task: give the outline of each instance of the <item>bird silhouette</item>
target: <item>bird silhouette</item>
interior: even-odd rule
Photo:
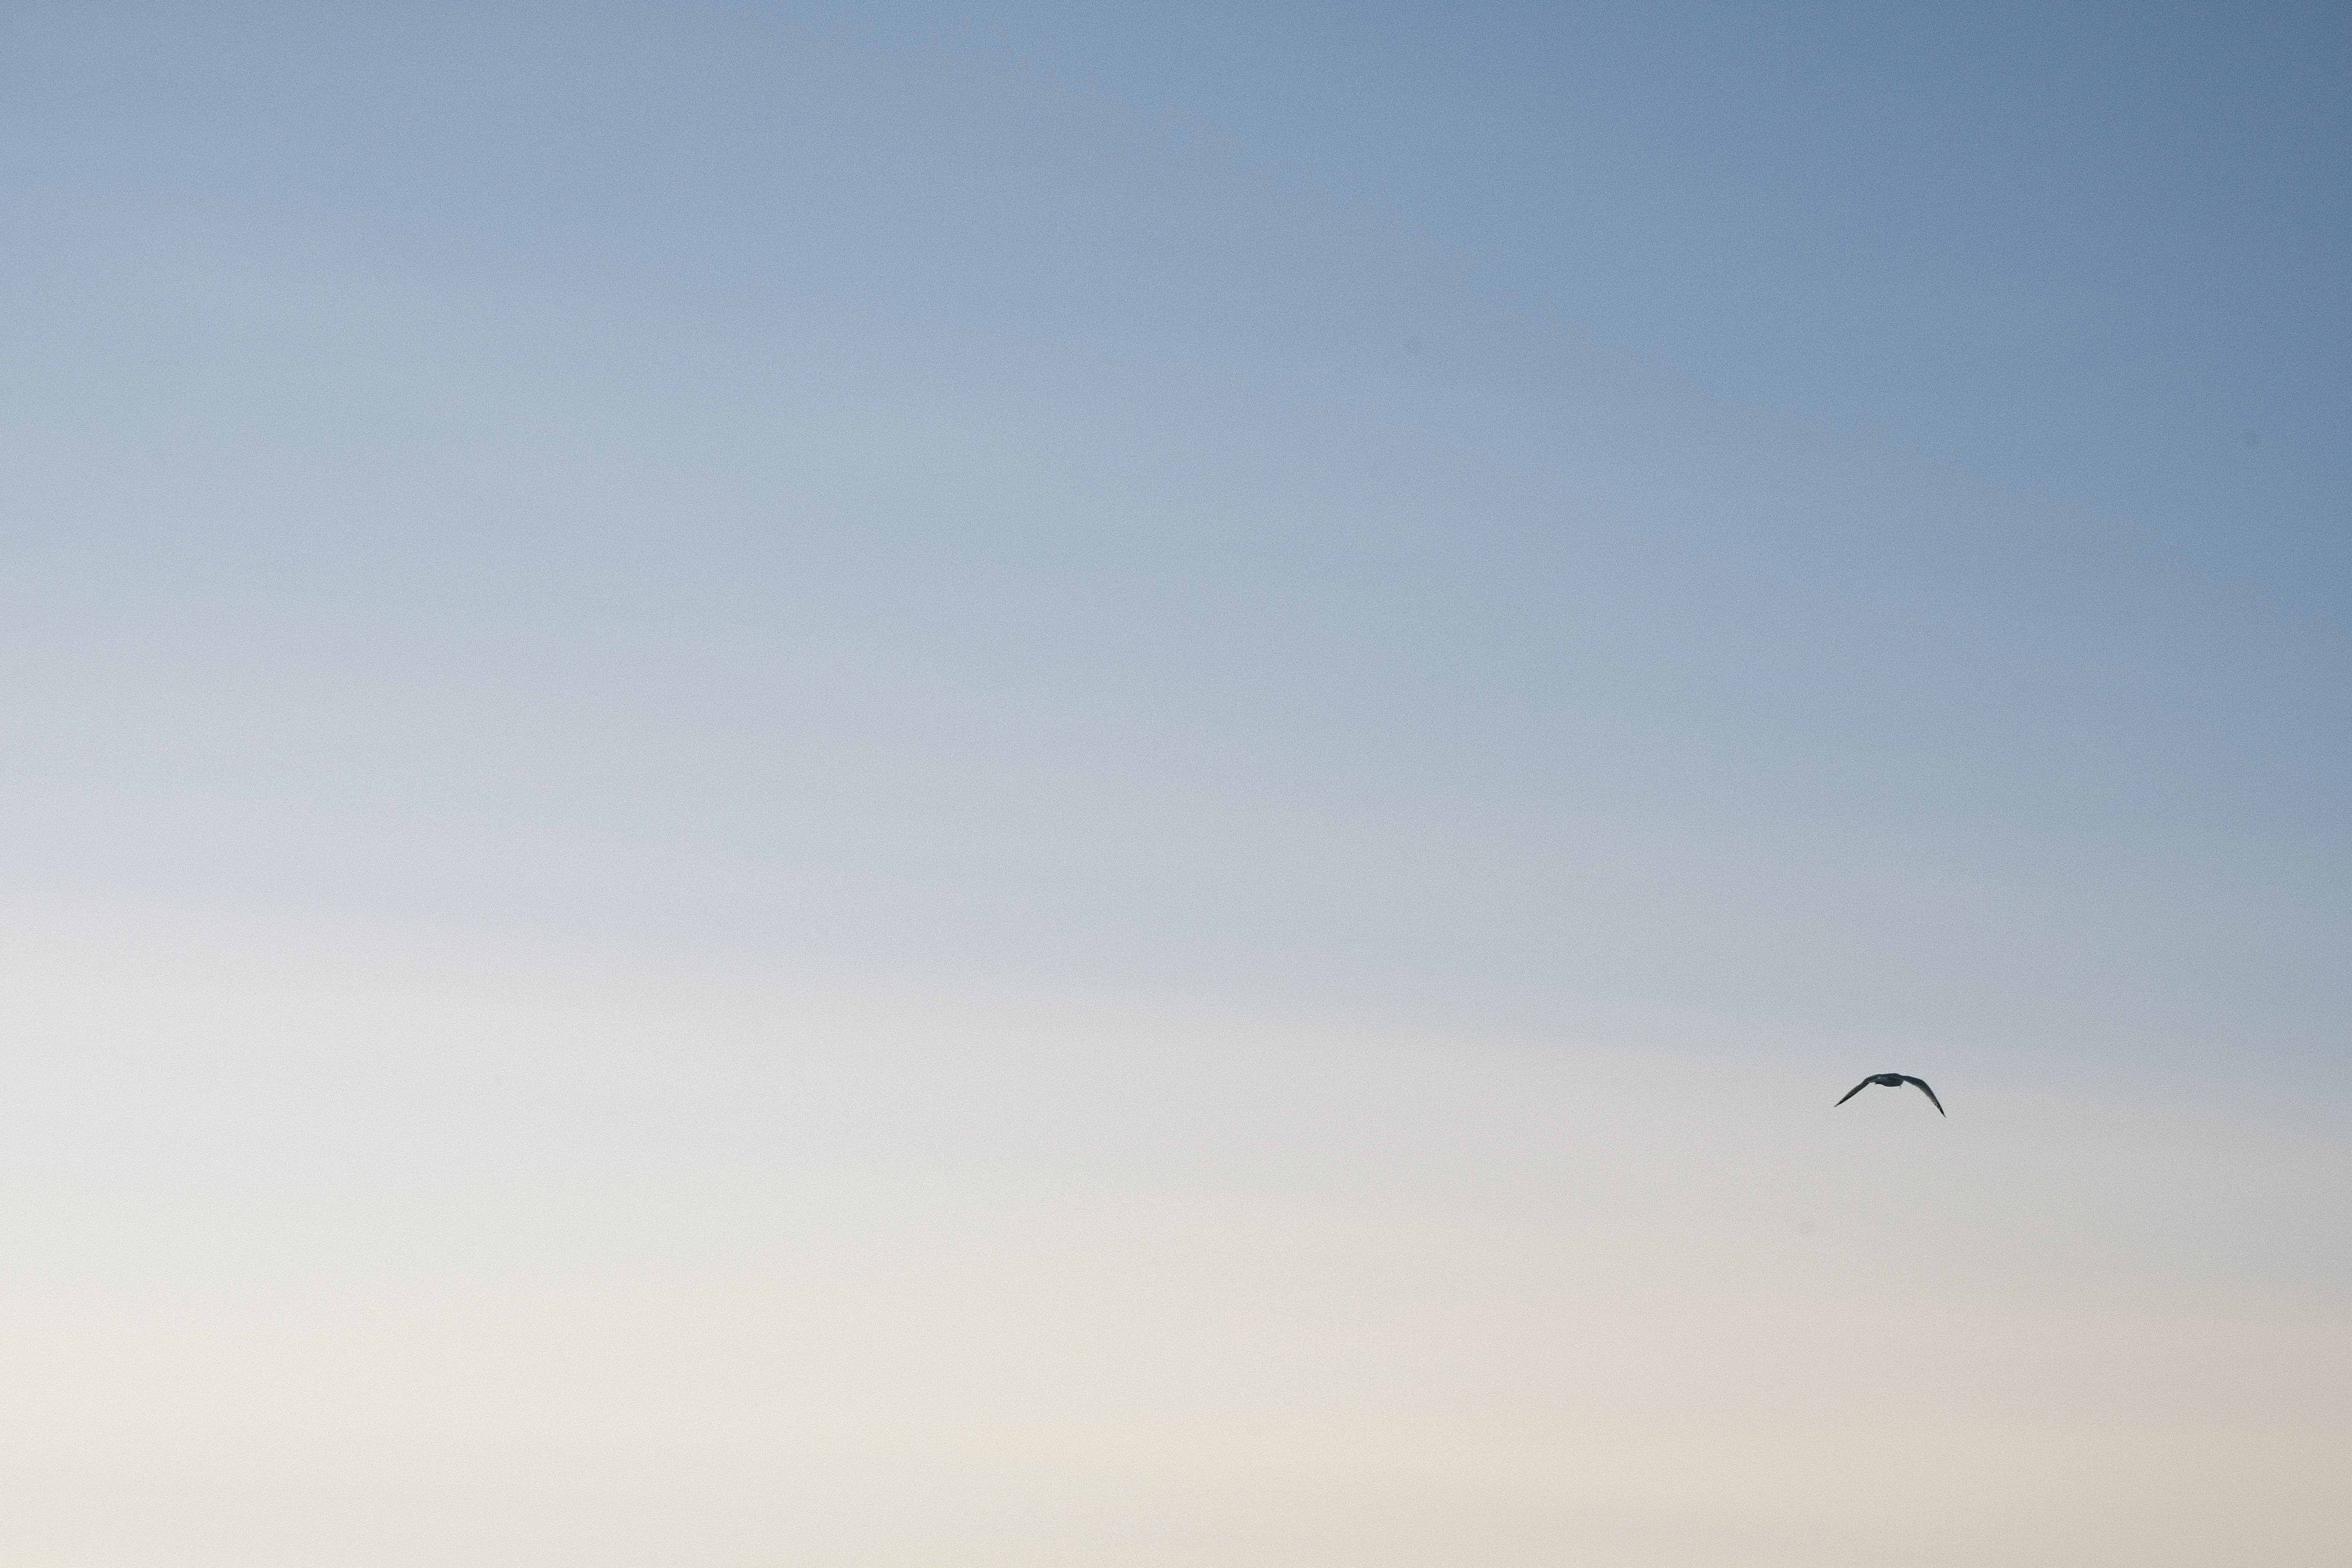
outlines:
[[[1886,1072],[1867,1077],[1834,1103],[1842,1105],[1863,1089],[1874,1085],[1887,1087],[1900,1087],[1906,1084],[1916,1086],[1935,1105],[1940,1114],[1947,1114],[1934,1090],[1925,1080],[1916,1077],[1894,1072]]]

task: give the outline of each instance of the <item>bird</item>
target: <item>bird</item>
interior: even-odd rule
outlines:
[[[1935,1105],[1940,1114],[1947,1114],[1934,1090],[1924,1079],[1901,1073],[1886,1072],[1867,1077],[1834,1103],[1841,1106],[1868,1086],[1900,1087],[1907,1083],[1917,1087]]]

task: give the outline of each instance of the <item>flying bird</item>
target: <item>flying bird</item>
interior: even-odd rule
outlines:
[[[1887,1072],[1867,1077],[1834,1103],[1841,1105],[1868,1086],[1900,1087],[1906,1084],[1916,1086],[1935,1105],[1940,1114],[1947,1114],[1931,1087],[1924,1079],[1905,1074]]]

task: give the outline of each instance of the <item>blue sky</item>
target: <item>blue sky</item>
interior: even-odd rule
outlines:
[[[856,1172],[944,1136],[943,1192],[997,1167],[894,1097],[961,1082],[1047,1148],[1038,1212],[1081,1214],[1122,1147],[1181,1189],[1192,1134],[1283,1191],[1309,1149],[1411,1209],[1378,1166],[1383,1139],[1472,1156],[1534,1134],[1496,1084],[1632,1127],[1807,1205],[1832,1123],[1737,1131],[1746,1096],[1806,1109],[1886,1066],[1927,1073],[1994,1141],[1949,1169],[1953,1225],[1999,1237],[2026,1171],[2100,1169],[2117,1185],[2055,1258],[2189,1182],[2226,1193],[2172,1252],[2175,1287],[2229,1278],[2326,1343],[2346,1297],[2301,1271],[2338,1245],[2347,937],[2347,268],[2350,22],[2335,7],[1089,6],[22,6],[8,11],[0,88],[7,565],[0,577],[1,870],[28,982],[10,1031],[38,1061],[24,1132],[129,1154],[176,1126],[225,1184],[195,1229],[323,1237],[361,1222],[250,1195],[312,1181],[369,1184],[456,1126],[482,1161],[594,1160],[607,1095],[673,1105],[622,1159],[674,1174],[703,1142],[762,1141],[737,1101],[793,1063],[845,1098],[800,1130]],[[1628,1563],[1763,1539],[1755,1495],[1729,1483],[1612,1538]],[[236,1126],[368,1127],[334,1153],[180,1126],[161,1084],[211,1084]],[[2063,1531],[1999,1488],[1964,1507],[1995,1542],[2125,1540],[2095,1506]],[[1412,1084],[1334,1131],[1265,1054],[1303,1075]],[[1738,1295],[1726,1264],[1666,1250],[1636,1272]],[[1888,1542],[1798,1535],[1791,1560],[1892,1562]],[[2089,1286],[2052,1310],[2092,1344],[2119,1308]],[[429,1090],[473,1051],[480,1067],[485,1121]],[[1465,1235],[1513,1210],[1499,1175],[1465,1187]],[[952,1521],[953,1445],[910,1488]],[[1636,1477],[1576,1507],[1669,1508]],[[1820,1425],[1823,1455],[1873,1445],[1861,1415]],[[70,1321],[79,1298],[31,1266],[22,1288]],[[2343,1543],[2317,1524],[2270,1560],[2318,1562]],[[1798,1477],[1773,1519],[1844,1506]],[[1265,1194],[1238,1177],[1197,1201],[1243,1215]],[[815,1550],[753,1521],[743,1551]],[[1052,1293],[1012,1261],[991,1289]],[[419,1196],[415,1234],[462,1224]],[[1051,1558],[1008,1525],[1006,1561]]]

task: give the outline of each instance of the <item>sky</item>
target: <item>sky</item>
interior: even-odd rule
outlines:
[[[2352,1439],[2352,16],[2330,5],[131,5],[0,6],[0,1557],[59,1567],[712,1563],[1313,1568],[2339,1564],[2352,1548],[2339,1468]],[[1836,1096],[1888,1068],[1928,1078],[1950,1116],[1909,1089]]]

